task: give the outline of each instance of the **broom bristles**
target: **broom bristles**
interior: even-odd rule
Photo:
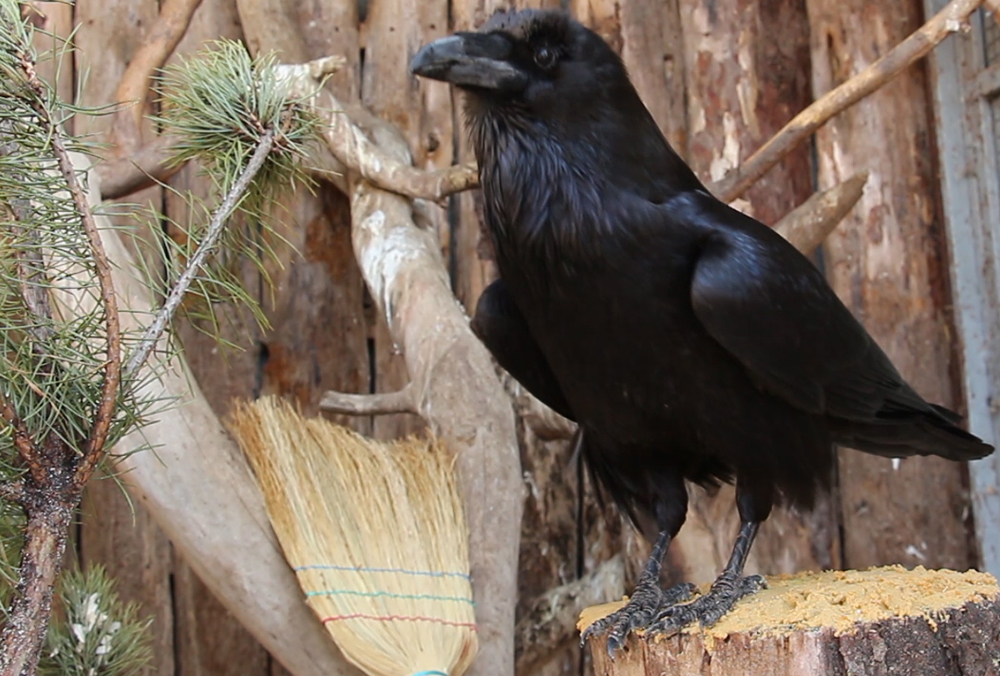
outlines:
[[[468,557],[467,528],[450,458],[437,441],[412,438],[385,443],[372,440],[323,419],[303,419],[290,404],[270,397],[235,405],[230,426],[258,478],[272,524],[286,556],[307,595],[307,602],[322,620],[347,659],[372,676],[408,676],[425,670],[460,676],[472,662],[477,646]]]

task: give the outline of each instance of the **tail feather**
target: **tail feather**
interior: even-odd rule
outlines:
[[[993,452],[993,447],[974,435],[958,427],[961,417],[945,408],[931,404],[928,410],[911,412],[905,415],[899,413],[870,422],[831,420],[831,431],[835,441],[841,445],[884,457],[907,457],[915,455],[934,455],[956,461],[966,461],[982,458]]]

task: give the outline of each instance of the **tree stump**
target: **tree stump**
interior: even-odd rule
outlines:
[[[994,577],[984,573],[917,569],[910,571],[896,566],[858,571],[834,571],[768,578],[769,588],[742,601],[713,628],[692,627],[670,637],[634,635],[613,659],[608,656],[603,635],[589,640],[596,675],[609,676],[1000,676],[1000,590]],[[580,615],[580,629],[620,607],[623,601],[588,608]]]

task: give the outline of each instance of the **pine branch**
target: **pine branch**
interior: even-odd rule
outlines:
[[[36,73],[33,62],[26,52],[21,58],[21,66],[28,80],[27,85],[36,93],[31,103],[39,119],[47,128],[51,137],[51,143],[59,168],[81,220],[95,265],[103,308],[107,357],[101,398],[84,452],[83,458],[78,467],[74,479],[77,489],[81,490],[101,457],[116,407],[121,374],[121,334],[116,297],[109,264],[92,212],[78,180],[59,125],[53,120],[45,103],[44,88]],[[52,318],[47,292],[41,289],[45,299],[38,302],[40,311]]]
[[[127,377],[133,375],[146,361],[179,307],[192,282],[205,263],[206,259],[213,250],[230,216],[245,194],[251,183],[259,173],[274,146],[277,132],[272,127],[262,135],[249,162],[212,217],[206,234],[153,321],[141,338],[138,346],[127,362],[125,369]]]
[[[21,458],[27,467],[32,479],[37,483],[46,481],[46,469],[42,461],[40,452],[25,425],[4,396],[0,393],[0,415],[12,430],[14,444]]]

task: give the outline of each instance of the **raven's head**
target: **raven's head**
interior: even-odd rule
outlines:
[[[542,117],[558,116],[574,110],[578,113],[580,104],[586,103],[588,108],[602,101],[613,102],[622,86],[632,91],[625,69],[615,52],[597,35],[561,11],[524,10],[496,14],[483,25],[479,32],[460,32],[425,45],[413,58],[410,69],[414,74],[451,83],[465,90],[475,99],[487,104],[515,104]]]

